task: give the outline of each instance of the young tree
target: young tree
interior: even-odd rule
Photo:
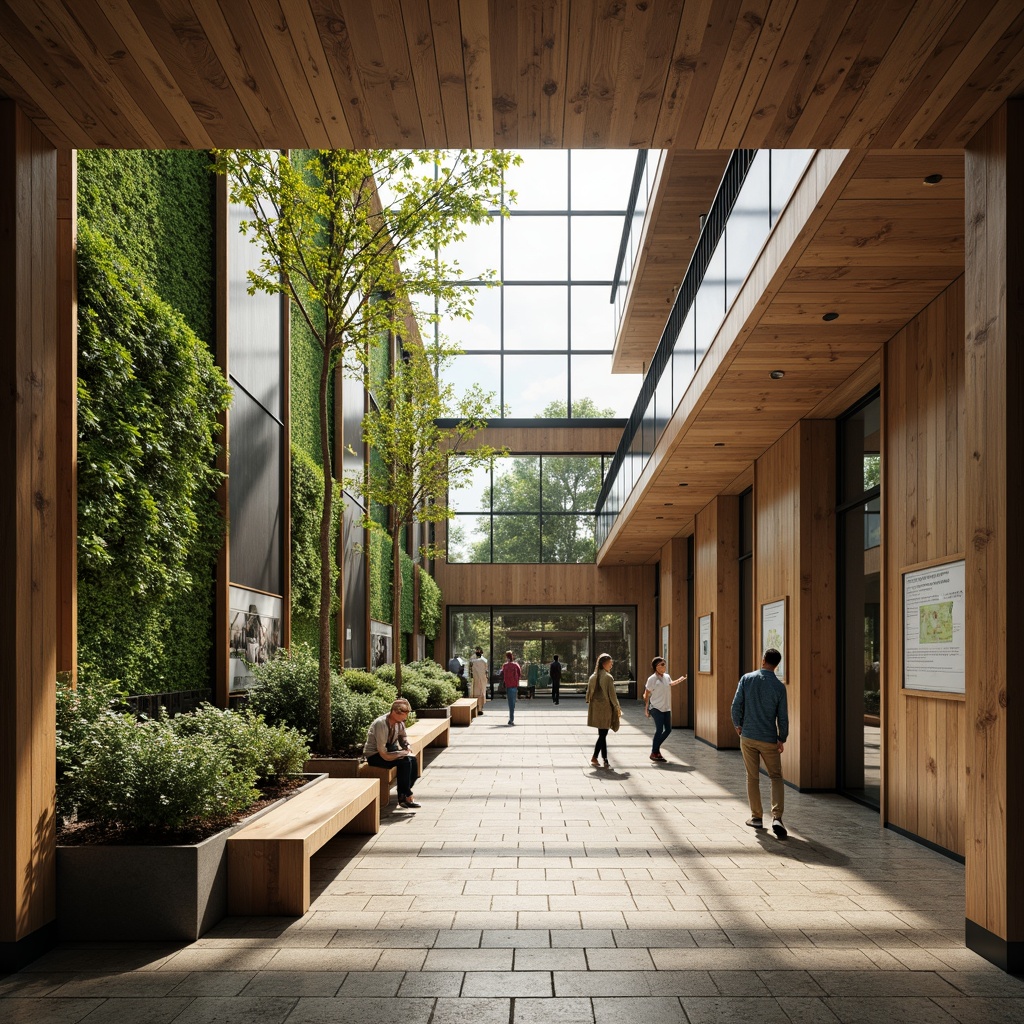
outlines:
[[[330,624],[333,479],[328,400],[330,377],[339,365],[344,373],[361,373],[369,350],[407,309],[411,293],[431,295],[457,314],[472,297],[470,291],[449,285],[457,272],[438,258],[437,253],[465,236],[465,225],[487,220],[489,210],[501,206],[502,172],[513,160],[501,151],[300,151],[293,159],[272,151],[216,150],[216,170],[228,176],[230,199],[250,211],[240,229],[256,241],[262,253],[259,268],[249,271],[249,291],[287,294],[323,353],[319,385],[320,438],[324,473],[324,497],[320,534],[321,580],[319,618],[319,750],[332,750],[330,715]]]
[[[440,384],[444,371],[459,351],[435,342],[426,349],[415,343],[404,346],[391,374],[376,386],[377,405],[363,417],[363,439],[381,461],[383,469],[349,481],[368,502],[390,507],[391,515],[388,531],[368,515],[363,524],[372,531],[389,533],[392,549],[393,583],[392,627],[395,651],[395,683],[401,694],[401,660],[400,655],[402,576],[400,558],[402,533],[414,524],[447,521],[455,515],[447,503],[448,487],[470,477],[474,468],[505,452],[486,445],[469,446],[494,411],[494,396],[476,385],[456,396],[453,384]],[[461,414],[453,426],[442,426],[438,423],[456,406]],[[427,559],[440,553],[429,545],[422,545],[418,553]]]

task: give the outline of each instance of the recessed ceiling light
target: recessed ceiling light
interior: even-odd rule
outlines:
[[[938,173],[934,173],[927,176],[923,179],[923,183],[927,185],[935,185],[939,183],[943,180],[943,175]]]
[[[670,502],[666,502],[664,503],[665,507],[672,507],[674,503]]]
[[[689,483],[685,482],[680,482],[677,486],[683,487],[687,487]]]
[[[662,520],[666,517],[662,516],[656,516],[656,520]]]
[[[834,311],[823,313],[822,320],[826,322],[831,322],[839,318],[839,313]]]
[[[722,442],[715,442],[713,447],[724,447],[726,443]]]
[[[770,372],[769,377],[773,380],[778,380],[783,379],[785,375],[785,371],[777,369]]]

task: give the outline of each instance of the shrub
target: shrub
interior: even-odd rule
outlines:
[[[124,694],[117,685],[84,673],[80,679],[77,689],[72,689],[69,682],[59,681],[56,696],[56,811],[62,818],[73,814],[81,799],[77,775],[91,730],[99,719],[107,712],[123,709]]]
[[[133,717],[105,712],[91,728],[79,768],[75,772],[80,798],[79,815],[107,825],[117,825],[134,830],[174,831],[217,822],[249,806],[257,797],[255,770],[233,765],[219,742],[209,735],[182,735],[169,719],[136,721]]]
[[[179,736],[206,736],[221,746],[235,768],[254,771],[258,782],[276,780],[288,775],[300,772],[309,755],[309,744],[296,729],[282,724],[269,725],[258,715],[247,709],[240,712],[219,709],[206,703],[194,713],[179,716],[171,722]]]
[[[360,670],[348,669],[342,673],[342,683],[354,692],[379,696],[387,701],[389,705],[397,698],[397,692],[393,684],[387,682],[383,679],[377,677],[372,673]]]
[[[427,685],[415,678],[411,678],[407,680],[403,672],[402,696],[408,700],[413,710],[416,711],[429,706],[428,701],[428,692]]]
[[[362,749],[369,726],[374,719],[389,712],[392,702],[378,695],[354,692],[339,684],[332,689],[332,734],[336,749],[340,751]]]
[[[254,713],[260,715],[270,724],[291,726],[314,742],[318,732],[319,690],[318,686],[319,670],[318,661],[306,645],[296,645],[290,652],[282,651],[265,665],[252,667],[257,683],[249,692],[248,707]]]
[[[427,702],[424,706],[430,708],[442,708],[450,705],[462,695],[453,682],[445,679],[429,679],[426,686],[427,692]]]

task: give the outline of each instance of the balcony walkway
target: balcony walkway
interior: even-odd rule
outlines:
[[[747,829],[742,762],[737,753],[718,753],[679,731],[665,745],[670,764],[654,767],[648,760],[651,725],[634,702],[626,702],[624,727],[610,738],[611,770],[589,767],[594,732],[586,728],[583,700],[565,698],[556,709],[547,701],[520,701],[515,728],[505,726],[504,701],[496,701],[431,761],[416,791],[422,810],[387,812],[379,836],[336,839],[314,859],[314,907],[302,920],[230,919],[189,947],[62,946],[17,975],[0,980],[0,1020],[11,1022],[303,1024],[588,1024],[752,1022],[1024,1022],[1024,980],[1007,977],[963,945],[964,872],[961,865],[878,826],[876,814],[837,796],[787,793],[788,841]]]

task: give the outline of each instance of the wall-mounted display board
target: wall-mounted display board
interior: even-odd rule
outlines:
[[[392,628],[391,624],[371,619],[370,624],[370,639],[371,647],[370,666],[371,670],[393,662],[393,651]]]
[[[912,566],[902,569],[903,633],[903,688],[909,690],[953,694],[965,694],[965,559],[957,558],[949,561]]]
[[[669,648],[670,628],[670,624],[665,624],[662,626],[661,647],[661,656],[668,665]]]
[[[711,651],[712,637],[712,613],[701,616],[698,621],[698,641],[699,645],[698,672],[711,674],[712,670],[712,655]]]
[[[785,683],[788,675],[787,662],[787,598],[783,597],[761,604],[761,653],[770,648],[777,649],[783,658],[774,672],[778,678]]]

